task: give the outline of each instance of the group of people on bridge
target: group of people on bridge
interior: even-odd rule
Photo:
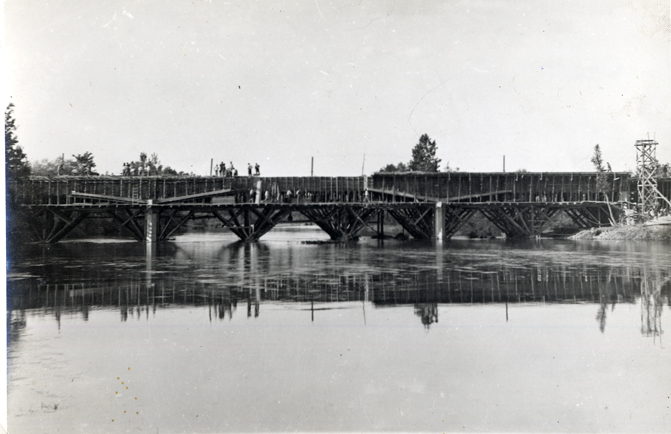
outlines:
[[[238,170],[234,166],[232,162],[230,162],[228,168],[224,162],[220,162],[219,164],[214,166],[214,176],[221,177],[234,177],[238,176]],[[248,162],[248,176],[260,176],[260,167],[258,163],[255,163],[254,167]]]
[[[160,174],[159,170],[154,167],[148,165],[144,166],[137,165],[130,163],[123,163],[122,176],[145,176],[156,175]]]

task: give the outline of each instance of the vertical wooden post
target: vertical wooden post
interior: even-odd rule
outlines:
[[[461,201],[461,180],[462,176],[459,175],[458,178],[458,188],[457,197],[457,201]]]
[[[488,194],[489,200],[487,201],[492,202],[492,195],[493,191],[492,186],[492,176],[490,173],[489,180],[489,196]]]
[[[578,202],[582,202],[582,198],[581,193],[582,195],[581,184],[582,178],[579,174],[578,179],[578,183],[577,181],[578,187]]]
[[[468,179],[468,184],[469,200],[467,201],[471,202],[472,200],[472,182],[471,175],[469,172]]]
[[[246,206],[243,211],[244,213],[244,224],[245,228],[243,232],[247,234],[247,237],[250,237],[252,233],[252,228],[250,228],[250,214],[249,210]]]
[[[446,189],[446,202],[449,202],[450,198],[450,193],[451,193],[450,189],[450,185],[451,177],[450,173],[448,172],[447,182]]]
[[[380,239],[384,239],[384,211],[385,210],[381,209],[378,212],[378,234],[380,238]]]

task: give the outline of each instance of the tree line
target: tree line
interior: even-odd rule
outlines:
[[[6,180],[18,179],[32,175],[39,176],[96,176],[100,175],[96,170],[96,165],[94,155],[88,151],[82,154],[72,154],[70,159],[63,155],[55,159],[44,159],[30,163],[24,149],[20,146],[16,133],[17,126],[14,116],[14,104],[10,103],[7,107],[5,113],[5,171]],[[157,154],[153,152],[149,158],[145,152],[141,152],[138,159],[123,164],[120,174],[129,176],[156,175],[176,175],[180,176],[189,175],[189,173],[173,169],[169,166],[162,165]]]
[[[16,121],[13,116],[14,104],[10,102],[5,112],[5,156],[6,180],[17,179],[30,175],[47,176],[69,175],[80,176],[95,176],[100,174],[96,171],[96,165],[93,154],[88,151],[82,154],[74,154],[69,158],[62,157],[50,160],[46,159],[30,163],[25,152],[19,144],[16,134]],[[423,134],[416,145],[412,148],[411,159],[406,163],[388,164],[377,171],[381,173],[398,172],[440,172],[441,159],[436,157],[437,147],[436,141],[431,139],[428,134]],[[120,174],[128,176],[175,175],[189,175],[189,173],[175,170],[168,166],[163,166],[157,154],[153,152],[149,157],[145,152],[141,152],[138,159],[124,163]],[[611,171],[609,163],[604,163],[599,145],[595,146],[592,162],[597,172],[604,179],[603,174]],[[668,162],[664,164],[657,162],[657,177],[671,177],[671,168]],[[443,169],[444,172],[458,172],[459,168],[452,168],[448,162]],[[519,172],[527,172],[523,168]]]
[[[399,162],[398,164],[388,164],[379,170],[380,173],[401,172],[439,172],[441,159],[436,157],[437,147],[436,141],[431,139],[427,134],[423,134],[420,138],[418,143],[412,148],[411,158],[408,163]],[[454,172],[459,170],[459,168],[451,168],[448,161],[445,168],[445,172]]]

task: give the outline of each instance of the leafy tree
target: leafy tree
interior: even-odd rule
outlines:
[[[408,165],[409,169],[414,171],[431,172],[438,172],[441,159],[436,158],[437,147],[436,142],[431,140],[427,134],[423,134],[420,138],[419,142],[416,144],[412,151],[412,158]]]
[[[5,228],[5,233],[7,245],[7,266],[8,272],[11,268],[13,263],[13,252],[14,248],[23,242],[29,232],[29,227],[25,216],[21,217],[20,196],[17,190],[17,185],[7,181],[17,181],[30,175],[31,169],[25,153],[22,148],[18,145],[18,139],[15,134],[16,128],[15,120],[13,116],[13,110],[14,106],[11,102],[7,107],[5,114],[5,175],[6,179],[5,202],[6,217]]]
[[[83,154],[72,155],[74,159],[74,167],[72,171],[74,175],[97,175],[99,174],[92,169],[96,166],[96,164],[92,153],[87,151]]]
[[[594,153],[591,160],[597,172],[596,178],[597,184],[596,186],[598,191],[604,196],[608,205],[610,216],[611,224],[615,226],[615,220],[609,202],[608,192],[611,188],[610,182],[608,181],[609,175],[612,172],[610,164],[606,162],[604,167],[604,163],[600,147],[597,143],[594,148]]]
[[[396,165],[392,164],[389,164],[382,168],[379,172],[385,173],[404,172],[408,171],[408,167],[402,162],[400,162]]]
[[[128,176],[132,175],[137,176],[176,175],[184,175],[184,172],[178,172],[168,166],[164,167],[161,163],[157,154],[153,152],[149,158],[145,152],[141,152],[138,160],[128,163],[124,163],[124,166],[122,174]]]
[[[594,149],[594,153],[591,159],[591,161],[594,165],[597,172],[600,173],[605,172],[606,169],[605,169],[603,161],[602,155],[599,144],[597,144]]]
[[[58,158],[53,160],[45,159],[31,163],[31,174],[41,176],[73,175],[77,175],[78,173],[76,163],[74,159],[64,159]]]
[[[657,163],[656,171],[655,176],[658,178],[667,178],[671,177],[671,168],[669,163],[663,163],[665,164]]]
[[[441,159],[436,158],[435,154],[437,150],[436,142],[431,140],[427,133],[421,136],[419,141],[412,150],[412,159],[406,164],[401,162],[396,165],[392,164],[388,164],[379,170],[383,173],[415,171],[428,172],[438,172],[439,170]],[[448,162],[446,171],[457,171],[460,169],[451,169]]]
[[[18,144],[18,139],[15,134],[16,128],[15,120],[13,114],[14,104],[10,103],[7,107],[5,114],[5,168],[6,170],[5,175],[7,180],[12,179],[16,179],[30,175],[31,169],[25,153],[22,148]]]
[[[165,166],[167,167],[163,168],[162,175],[183,175],[186,173],[182,172],[179,172],[169,166]]]
[[[61,164],[61,158],[52,160],[46,159],[31,163],[31,174],[39,176],[54,176],[58,175],[58,169]]]
[[[604,163],[600,147],[597,143],[594,149],[594,153],[591,160],[597,172],[597,190],[606,196],[607,201],[608,200],[607,193],[610,188],[610,184],[608,181],[608,173],[611,172],[611,167],[609,163]]]

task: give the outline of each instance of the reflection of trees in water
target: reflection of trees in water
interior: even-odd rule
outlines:
[[[27,280],[10,282],[13,288],[8,294],[10,311],[21,312],[27,309],[42,309],[44,314],[53,314],[58,320],[62,313],[80,313],[86,321],[93,307],[109,307],[119,310],[121,321],[149,318],[149,313],[177,305],[208,306],[210,321],[231,319],[239,302],[246,304],[247,318],[259,317],[264,302],[330,303],[359,301],[376,306],[413,306],[415,313],[426,327],[438,320],[438,305],[466,303],[497,304],[532,303],[594,303],[599,305],[597,319],[600,330],[605,331],[608,306],[612,311],[617,303],[635,303],[640,298],[646,322],[644,334],[661,333],[660,319],[664,297],[669,298],[671,284],[664,286],[662,276],[670,276],[670,270],[657,270],[657,280],[648,282],[646,271],[631,267],[592,268],[561,265],[550,267],[535,266],[526,268],[502,267],[497,271],[460,268],[448,269],[426,269],[403,273],[393,269],[389,271],[351,271],[347,264],[329,263],[326,272],[296,272],[294,266],[301,263],[301,259],[288,256],[283,258],[288,268],[279,271],[272,268],[262,255],[268,255],[262,249],[241,245],[237,248],[220,252],[222,266],[226,271],[223,275],[184,268],[171,273],[153,271],[154,264],[148,259],[146,270],[127,271],[100,279],[93,278],[81,283],[47,284],[45,280]]]
[[[641,281],[641,294],[640,298],[641,306],[641,333],[645,336],[651,336],[654,338],[661,337],[662,332],[661,321],[662,310],[665,302],[662,289],[667,283],[671,282],[671,277],[662,278],[658,272],[653,275],[646,271]],[[668,296],[668,291],[665,299],[671,300]]]
[[[610,301],[611,303],[611,312],[615,309],[616,302],[619,301],[618,293],[616,285],[617,280],[612,278],[612,273],[609,272],[605,280],[597,279],[597,285],[599,292],[599,302],[600,306],[596,318],[599,324],[600,331],[604,333],[606,324],[607,312],[607,306]]]
[[[8,342],[13,342],[17,340],[25,328],[27,324],[25,312],[24,310],[20,310],[12,314],[8,314],[6,317],[7,322],[8,338]]]

